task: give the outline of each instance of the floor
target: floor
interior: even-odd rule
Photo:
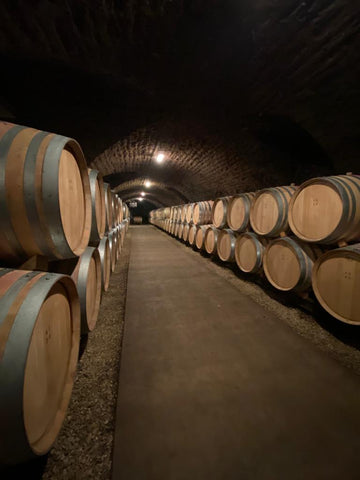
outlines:
[[[113,463],[113,479],[141,480],[214,479],[285,480],[360,479],[360,378],[354,374],[293,330],[281,320],[245,295],[208,267],[209,260],[199,255],[191,255],[175,240],[152,226],[132,227],[132,240],[120,375]]]

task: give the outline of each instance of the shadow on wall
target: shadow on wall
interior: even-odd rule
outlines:
[[[347,173],[345,172],[335,172],[333,162],[318,142],[304,129],[287,116],[266,114],[250,119],[250,124],[254,134],[265,149],[269,151],[275,162],[280,160],[286,170],[289,166],[293,171],[293,179],[294,183],[299,184],[312,177],[317,176],[332,175],[336,173]]]

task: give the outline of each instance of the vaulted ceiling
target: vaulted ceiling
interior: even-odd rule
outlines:
[[[175,204],[274,185],[301,181],[309,176],[334,172],[341,173],[359,168],[360,134],[358,115],[360,108],[360,3],[349,0],[157,0],[3,0],[0,4],[0,60],[2,67],[0,98],[0,118],[77,138],[84,149],[89,165],[98,168],[123,198],[135,198],[145,191],[148,199],[157,205]],[[165,161],[159,165],[153,160],[158,152],[165,153]],[[151,180],[152,186],[144,190],[144,180]]]

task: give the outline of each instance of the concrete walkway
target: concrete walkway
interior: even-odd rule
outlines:
[[[123,350],[121,364],[112,479],[141,480],[227,480],[231,479],[266,480],[347,480],[360,478],[360,379],[294,332],[290,328],[207,267],[209,260],[190,254],[175,240],[151,226],[132,227],[132,246],[129,272]]]

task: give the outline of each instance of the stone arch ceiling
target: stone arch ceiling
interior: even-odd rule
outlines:
[[[169,0],[3,0],[0,4],[0,60],[2,68],[0,96],[0,116],[4,119],[77,138],[82,146],[89,164],[98,168],[115,189],[126,196],[139,191],[145,178],[154,182],[153,196],[159,203],[172,204],[272,185],[301,181],[311,175],[358,171],[360,151],[360,124],[357,119],[360,108],[360,3],[350,0]],[[153,156],[160,149],[166,153],[166,162],[160,166],[153,163]]]

